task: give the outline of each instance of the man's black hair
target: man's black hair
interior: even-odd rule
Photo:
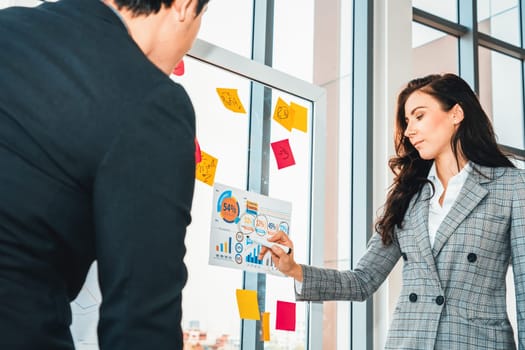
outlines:
[[[124,8],[129,10],[135,15],[146,15],[153,14],[159,12],[162,6],[170,7],[175,0],[115,0],[116,5],[119,9]],[[202,10],[209,0],[197,0],[198,2],[196,11],[196,15],[199,15]]]

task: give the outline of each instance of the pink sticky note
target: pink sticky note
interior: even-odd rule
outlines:
[[[283,140],[271,143],[271,146],[274,153],[275,158],[277,162],[278,170],[290,166],[295,165],[294,157],[288,139]]]
[[[182,76],[184,74],[185,70],[184,62],[183,59],[181,59],[174,69],[172,73],[178,76]]]
[[[197,138],[195,138],[195,163],[197,164],[201,162],[202,160],[202,155],[199,143],[198,142]]]
[[[277,301],[276,322],[276,329],[291,331],[295,331],[296,319],[296,304],[294,303],[281,301]]]

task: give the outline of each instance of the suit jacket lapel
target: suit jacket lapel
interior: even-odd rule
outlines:
[[[483,175],[480,175],[475,169],[471,169],[469,174],[455,202],[439,227],[435,237],[434,245],[432,249],[433,256],[437,257],[444,245],[452,234],[460,224],[474,209],[487,194],[489,191],[479,184],[493,180],[493,172],[491,168],[483,167],[473,164]]]
[[[413,213],[412,218],[415,238],[423,259],[428,265],[437,280],[439,280],[439,276],[438,276],[434,258],[430,244],[428,227],[429,207],[429,201],[431,193],[430,186],[425,184],[421,190],[419,200],[416,201],[413,208],[412,207]]]

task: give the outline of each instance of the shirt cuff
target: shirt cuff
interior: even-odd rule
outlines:
[[[302,287],[303,283],[298,281],[294,279],[295,289],[296,293],[300,295],[302,290]]]

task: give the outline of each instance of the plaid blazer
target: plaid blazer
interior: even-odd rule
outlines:
[[[513,168],[491,168],[472,164],[474,169],[470,173],[455,203],[437,231],[434,246],[430,245],[428,229],[429,198],[431,194],[430,186],[425,186],[412,200],[407,210],[402,228],[396,231],[397,242],[385,247],[377,233],[370,239],[367,251],[352,272],[303,265],[304,280],[300,294],[296,294],[296,299],[312,301],[335,300],[362,301],[371,296],[385,280],[399,259],[403,257],[403,287],[392,318],[385,349],[442,349],[453,350],[477,349],[504,350],[515,349],[514,335],[506,310],[506,275],[510,262],[513,267],[515,286],[519,349],[525,349],[525,171]]]

